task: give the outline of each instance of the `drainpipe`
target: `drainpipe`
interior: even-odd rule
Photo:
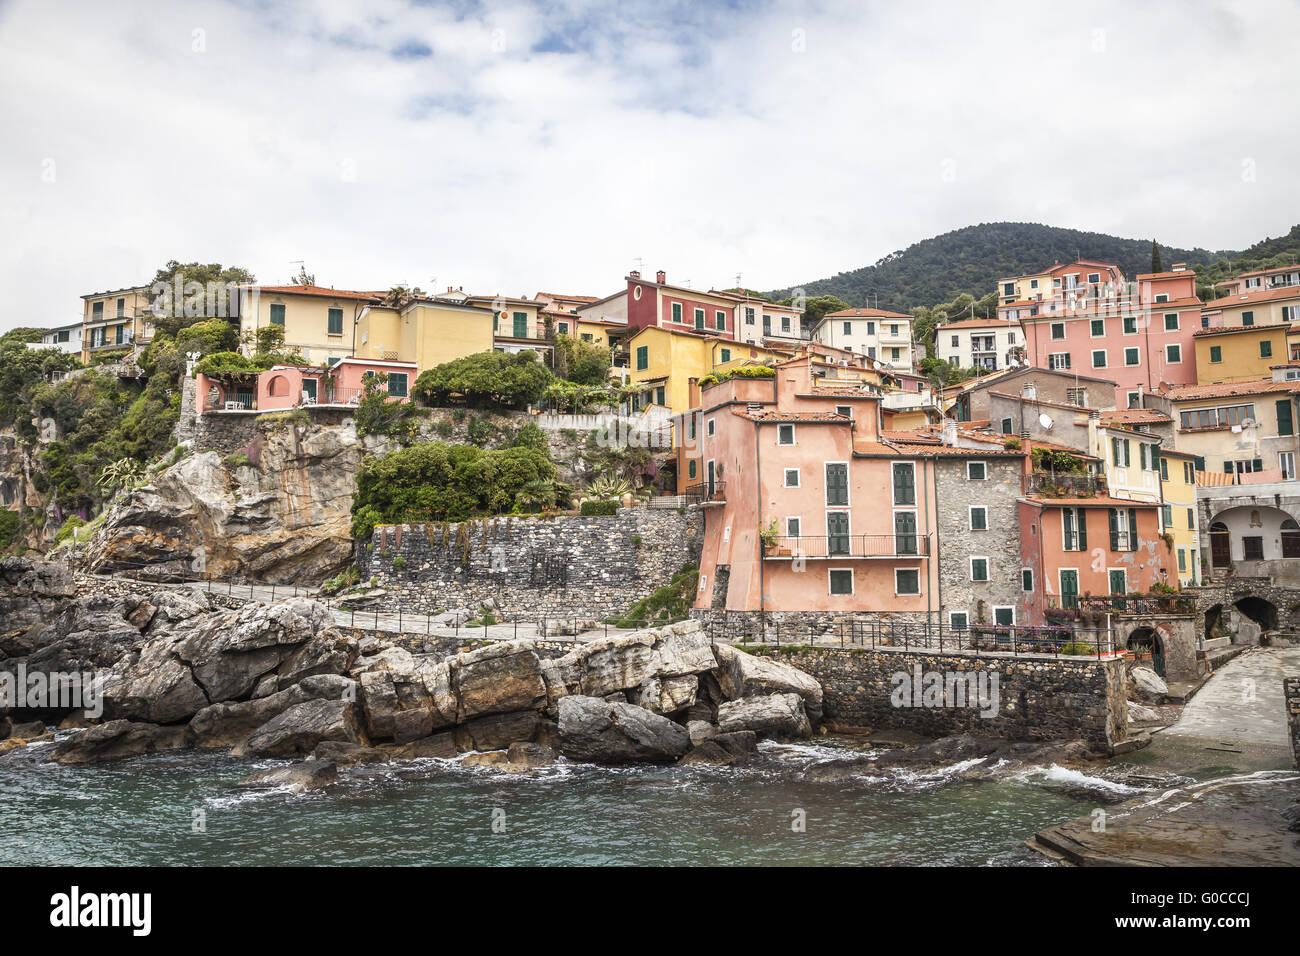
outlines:
[[[760,624],[765,642],[765,574],[763,550],[761,534],[763,527],[763,516],[761,470],[761,430],[759,421],[754,421],[755,443],[756,485],[758,496],[758,523],[760,534],[757,539],[758,560],[760,575]]]
[[[932,590],[938,593],[933,595],[938,601],[940,617],[940,627],[942,627],[942,589],[941,576],[938,572],[935,557],[940,545],[939,537],[940,533],[937,522],[932,527],[930,515],[930,493],[925,495],[925,511],[927,534],[927,539],[931,538],[929,532],[933,530],[935,547],[927,557],[927,575],[933,572],[934,589],[932,589],[927,581],[927,620],[933,620],[934,602],[932,598]],[[927,483],[931,486],[937,486],[937,457],[931,457],[927,463]],[[935,515],[937,520],[938,512],[937,499],[935,505]]]

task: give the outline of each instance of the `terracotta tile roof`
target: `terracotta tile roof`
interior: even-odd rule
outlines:
[[[1020,327],[1020,322],[1016,320],[984,319],[966,319],[936,327],[936,334],[955,329],[976,328],[1016,328]]]
[[[1182,270],[1166,271],[1155,273],[1138,274],[1135,279],[1138,281],[1169,278],[1179,278],[1191,276],[1195,276],[1195,269],[1187,268]]]
[[[909,314],[896,313],[872,308],[851,308],[849,309],[825,314],[823,318],[865,317],[886,318],[894,318],[910,320],[914,318]]]
[[[833,413],[823,412],[762,411],[756,413],[740,409],[733,409],[734,413],[751,421],[793,423],[825,423],[846,424],[850,422],[851,418]]]
[[[382,292],[371,292],[335,289],[311,285],[291,285],[289,286],[256,286],[250,287],[262,293],[277,294],[291,294],[313,296],[329,298],[342,298],[366,300],[375,300],[383,297],[386,293]]]
[[[590,296],[568,295],[543,292],[539,292],[536,296],[551,299],[557,301],[578,302],[590,304],[600,300],[596,297]]]
[[[1223,297],[1205,303],[1203,308],[1207,310],[1241,305],[1290,299],[1300,298],[1300,286],[1284,286],[1273,289],[1263,289],[1245,293]]]
[[[1172,401],[1183,401],[1249,395],[1281,393],[1300,394],[1300,381],[1276,382],[1270,379],[1254,381],[1200,385],[1188,385],[1171,387],[1164,396]]]
[[[1216,326],[1202,329],[1198,329],[1193,332],[1194,337],[1210,336],[1248,332],[1280,330],[1289,331],[1291,327],[1290,323],[1276,322],[1245,326]]]
[[[1024,453],[1021,449],[1006,449],[999,447],[991,447],[986,449],[926,444],[922,443],[890,442],[893,446],[905,453],[915,456],[968,457],[1022,457]]]
[[[1165,423],[1172,422],[1172,418],[1159,410],[1153,409],[1134,408],[1100,412],[1102,424],[1145,423]]]

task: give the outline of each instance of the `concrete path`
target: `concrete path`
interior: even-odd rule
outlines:
[[[1228,750],[1240,750],[1255,747],[1289,747],[1286,713],[1282,687],[1283,676],[1300,676],[1300,648],[1260,648],[1245,653],[1217,671],[1185,707],[1178,721],[1161,733],[1160,737],[1200,738],[1211,747],[1217,744]]]

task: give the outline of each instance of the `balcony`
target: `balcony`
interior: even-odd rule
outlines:
[[[1036,472],[1022,475],[1022,494],[1051,498],[1087,498],[1108,494],[1108,488],[1105,476],[1082,473],[1065,473]]]
[[[770,560],[806,558],[825,559],[899,558],[915,559],[929,556],[929,539],[927,535],[911,534],[863,534],[824,536],[777,537],[769,540],[764,549],[764,558]]]
[[[694,503],[704,505],[716,505],[725,504],[725,483],[720,481],[709,483],[699,483],[687,486],[684,493],[688,503]]]

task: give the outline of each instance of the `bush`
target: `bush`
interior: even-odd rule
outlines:
[[[401,571],[405,569],[407,563],[404,557],[399,555],[393,559],[392,566],[394,570]]]
[[[608,619],[608,623],[623,627],[640,627],[649,624],[664,624],[686,619],[695,596],[698,579],[698,570],[695,566],[688,564],[683,566],[668,584],[658,589],[646,598],[634,603],[624,615]]]
[[[584,500],[580,506],[580,515],[587,516],[615,515],[620,504],[618,500]]]
[[[65,521],[56,534],[54,540],[55,544],[61,543],[74,535],[77,529],[81,527],[86,523],[80,516],[72,515]]]
[[[1095,646],[1082,642],[1073,641],[1065,643],[1062,647],[1060,653],[1063,655],[1080,656],[1097,655],[1097,649]]]
[[[492,351],[479,353],[436,366],[421,373],[411,393],[429,406],[446,406],[456,399],[479,408],[521,408],[538,401],[556,377],[538,361],[534,352],[526,351],[513,355]]]

